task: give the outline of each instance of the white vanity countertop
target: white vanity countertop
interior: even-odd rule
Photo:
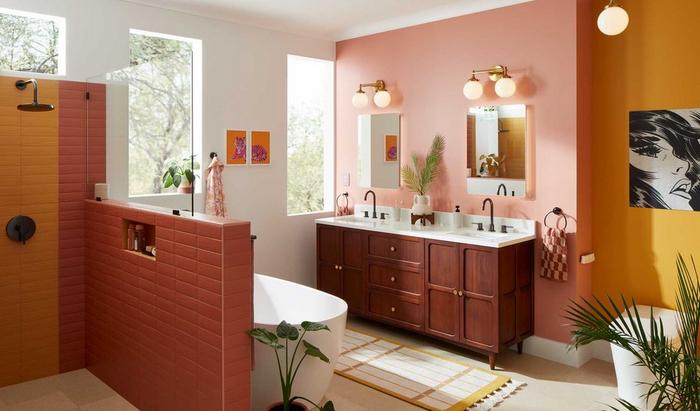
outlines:
[[[408,236],[495,248],[500,248],[535,239],[534,221],[502,218],[494,218],[496,232],[488,232],[489,218],[483,216],[461,215],[462,223],[462,228],[457,228],[450,224],[440,224],[441,220],[446,221],[452,217],[452,213],[438,213],[435,225],[420,226],[418,223],[412,226],[409,221],[410,215],[406,210],[402,210],[402,216],[401,221],[385,220],[366,218],[358,215],[322,218],[316,219],[316,223],[319,224],[391,234]],[[477,231],[472,223],[484,222],[484,231]],[[507,234],[500,233],[501,224],[512,226]],[[387,207],[381,207],[382,211],[386,211]],[[367,208],[362,207],[362,212]],[[379,213],[380,207],[376,207]],[[356,212],[360,213],[356,208]]]

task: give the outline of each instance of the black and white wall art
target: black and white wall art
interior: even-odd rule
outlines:
[[[629,112],[629,151],[630,207],[682,210],[700,210],[700,108]]]

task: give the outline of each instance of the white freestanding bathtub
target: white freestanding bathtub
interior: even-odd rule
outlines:
[[[304,321],[311,321],[325,323],[331,331],[308,332],[304,338],[318,347],[330,360],[329,364],[311,356],[306,358],[295,380],[293,391],[293,395],[301,395],[318,403],[323,397],[330,383],[336,361],[340,353],[347,317],[347,304],[342,299],[318,290],[295,283],[255,273],[254,282],[254,319],[255,327],[266,328],[273,331],[282,320],[297,326]],[[282,399],[278,369],[273,349],[255,341],[255,367],[253,373],[253,411],[264,410],[266,406]]]

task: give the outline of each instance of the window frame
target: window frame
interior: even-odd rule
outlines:
[[[25,76],[28,74],[41,78],[47,78],[63,77],[67,76],[67,53],[66,30],[67,26],[65,17],[51,15],[31,12],[3,7],[0,7],[0,14],[5,14],[15,16],[42,20],[51,21],[57,26],[58,30],[57,50],[58,52],[58,65],[56,73],[42,73],[31,71],[0,69],[0,74],[4,75],[19,76]]]
[[[314,215],[317,214],[326,214],[334,212],[336,207],[335,200],[335,196],[336,184],[335,179],[336,175],[335,170],[336,157],[335,150],[336,143],[335,138],[336,117],[335,114],[336,85],[335,72],[335,60],[317,57],[312,57],[299,54],[287,53],[286,66],[286,92],[287,96],[286,117],[286,125],[287,149],[289,142],[289,125],[288,121],[289,117],[289,67],[290,63],[293,59],[317,61],[329,63],[331,71],[331,82],[330,87],[331,91],[330,106],[330,124],[328,124],[328,135],[324,135],[324,145],[323,164],[324,182],[323,186],[324,192],[323,210],[319,210],[297,213],[289,213],[288,195],[289,174],[288,151],[286,154],[285,163],[286,167],[285,172],[285,214],[289,217]]]
[[[130,28],[127,36],[136,35],[153,37],[190,43],[192,50],[192,120],[191,153],[198,157],[201,166],[199,172],[200,176],[195,181],[194,190],[192,194],[173,192],[138,194],[132,194],[130,184],[128,183],[130,170],[127,168],[127,198],[134,199],[160,198],[164,196],[189,196],[193,195],[198,196],[203,194],[203,183],[202,181],[205,164],[202,157],[203,149],[203,53],[203,41],[200,39],[164,33],[141,29]],[[127,138],[127,166],[128,168],[129,154],[130,148]],[[131,48],[131,43],[129,40],[129,51]]]

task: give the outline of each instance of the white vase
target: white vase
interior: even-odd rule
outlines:
[[[425,195],[421,195],[415,194],[413,201],[413,205],[410,212],[414,215],[428,215],[432,214],[432,210],[430,206],[430,196]]]

